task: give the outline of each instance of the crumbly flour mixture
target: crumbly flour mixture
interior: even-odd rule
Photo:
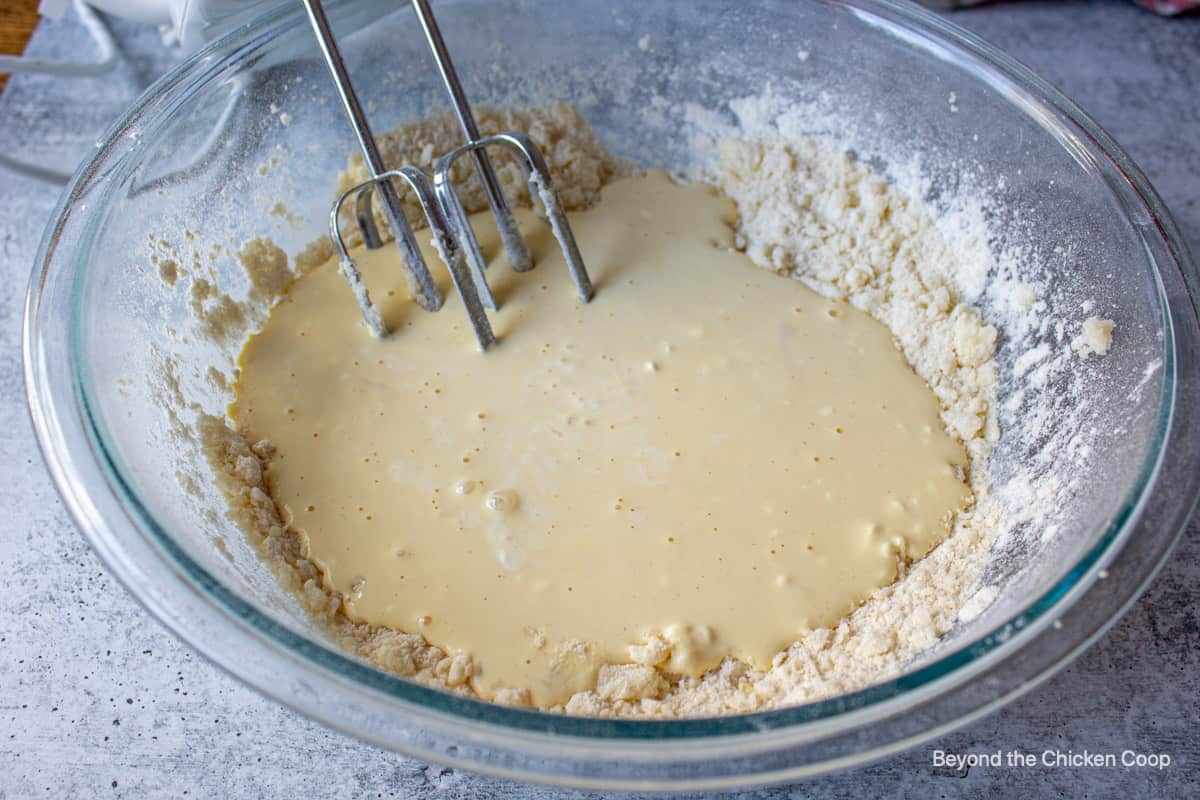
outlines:
[[[956,282],[958,251],[941,236],[923,206],[838,149],[814,140],[769,134],[727,141],[701,175],[737,203],[737,242],[759,266],[795,277],[826,296],[844,299],[889,326],[902,353],[941,402],[943,423],[967,448],[975,507],[958,516],[951,536],[892,585],[879,590],[837,627],[809,630],[761,671],[731,658],[701,677],[663,676],[650,665],[657,663],[652,641],[637,663],[601,667],[596,688],[572,695],[559,709],[568,713],[609,716],[686,716],[739,713],[807,702],[858,689],[894,675],[953,625],[974,593],[1000,513],[991,496],[987,460],[998,434],[994,411],[996,331],[961,301]],[[326,590],[300,539],[284,523],[265,483],[264,469],[274,455],[271,443],[247,441],[219,417],[201,416],[199,432],[240,524],[249,531],[284,584],[298,593],[309,610],[323,618],[340,643],[376,665],[423,682],[469,694],[472,663],[466,655],[444,653],[418,635],[353,623],[341,613],[343,598]],[[604,184],[623,171],[571,107],[558,105],[526,112],[480,114],[485,132],[507,128],[527,131],[542,148],[569,208],[587,207]],[[447,119],[417,122],[384,138],[384,151],[392,162],[428,164],[451,127]],[[262,241],[241,251],[258,301],[283,295],[291,283],[276,249]],[[294,260],[301,273],[329,255],[328,245],[318,243]],[[516,171],[502,166],[501,177],[511,195],[524,199]],[[208,289],[200,287],[198,307],[227,315]],[[528,696],[513,690],[494,699],[514,704],[528,703]],[[468,211],[483,208],[482,195],[466,193]],[[352,163],[342,185],[359,180],[361,166]]]

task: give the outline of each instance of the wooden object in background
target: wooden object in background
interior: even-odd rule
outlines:
[[[39,19],[37,11],[38,0],[0,0],[0,53],[12,55],[21,54]],[[8,75],[0,75],[0,92],[2,92],[7,80]]]

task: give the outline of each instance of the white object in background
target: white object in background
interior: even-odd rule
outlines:
[[[272,0],[41,0],[38,11],[42,17],[61,20],[72,3],[81,22],[93,39],[100,53],[99,61],[87,63],[50,61],[20,56],[0,55],[0,73],[24,72],[68,76],[95,76],[110,71],[115,65],[115,46],[107,28],[94,11],[99,10],[117,17],[159,26],[165,43],[178,44],[187,52],[195,50],[237,25],[247,21],[270,4]]]
[[[178,44],[185,52],[194,50],[264,10],[271,0],[40,0],[39,15],[52,19],[61,19],[72,4],[81,22],[91,36],[99,52],[99,60],[92,62],[66,62],[16,56],[0,55],[0,73],[35,73],[66,77],[96,77],[112,71],[116,65],[116,48],[110,32],[95,9],[130,20],[159,26],[166,44]],[[0,154],[0,167],[49,183],[65,185],[71,176],[59,170]],[[240,94],[240,87],[231,96],[214,136],[219,134]]]
[[[169,0],[172,10],[173,36],[183,50],[189,52],[199,48],[237,26],[249,21],[270,7],[279,4],[282,0]]]
[[[88,4],[82,0],[74,0],[74,5],[81,22],[91,36],[100,52],[99,61],[85,63],[56,61],[18,56],[0,55],[0,73],[24,72],[66,76],[93,76],[107,73],[114,68],[116,60],[114,43],[107,28]],[[39,7],[39,13],[50,18],[61,18],[66,10],[69,0],[44,0]]]
[[[172,18],[169,8],[173,3],[169,0],[89,0],[89,4],[95,8],[115,16],[134,21],[160,25],[171,25]],[[39,12],[46,16],[45,7],[51,3],[62,2],[64,0],[42,0]]]
[[[78,62],[58,61],[18,56],[0,55],[0,73],[35,73],[66,77],[93,77],[103,75],[113,70],[116,64],[115,45],[108,29],[95,12],[84,0],[74,0],[74,6],[82,24],[90,35],[99,51],[99,60],[92,62]],[[49,183],[66,184],[70,175],[59,170],[42,165],[23,161],[0,153],[0,165],[16,173]],[[65,13],[70,0],[42,0],[39,6],[39,14],[54,19],[60,19]]]
[[[195,50],[239,24],[246,21],[270,4],[270,0],[87,0],[95,7],[115,16],[158,25],[167,44],[178,44],[186,53]],[[64,0],[43,0],[43,2],[61,2]]]

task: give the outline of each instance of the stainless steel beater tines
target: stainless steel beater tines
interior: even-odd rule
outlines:
[[[351,287],[368,328],[381,337],[389,333],[379,311],[372,301],[341,233],[340,212],[347,199],[354,198],[354,215],[364,246],[372,250],[383,245],[372,211],[372,197],[378,192],[404,262],[414,299],[425,309],[436,312],[444,301],[418,246],[401,203],[401,189],[412,191],[433,233],[434,245],[449,271],[454,286],[462,300],[481,350],[496,342],[485,308],[498,308],[485,276],[486,264],[458,194],[451,181],[451,170],[458,157],[471,156],[512,269],[523,273],[534,265],[488,156],[487,148],[500,147],[510,152],[522,167],[533,197],[541,203],[570,270],[580,299],[587,303],[594,291],[543,155],[528,137],[512,131],[482,138],[427,0],[411,0],[423,29],[467,142],[436,160],[432,173],[411,165],[389,170],[384,164],[367,119],[354,90],[320,0],[303,0],[323,55],[348,118],[358,140],[370,178],[340,195],[330,213],[330,232],[339,260],[339,270]]]

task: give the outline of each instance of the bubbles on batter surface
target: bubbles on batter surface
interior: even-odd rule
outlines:
[[[519,505],[519,496],[513,489],[501,489],[490,492],[485,499],[485,506],[490,510],[500,512],[506,512],[515,511]]]

